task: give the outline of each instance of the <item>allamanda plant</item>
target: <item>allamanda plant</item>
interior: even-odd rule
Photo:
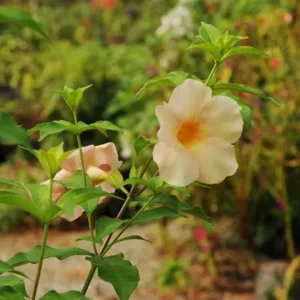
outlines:
[[[34,155],[44,170],[49,180],[40,184],[26,184],[1,178],[0,183],[4,188],[0,190],[0,203],[5,203],[28,212],[39,219],[45,225],[41,244],[28,251],[16,254],[7,261],[0,261],[0,273],[12,273],[0,276],[0,295],[8,299],[24,299],[29,298],[21,278],[27,275],[17,270],[18,266],[30,263],[38,265],[31,300],[37,299],[39,282],[43,269],[43,260],[52,257],[65,259],[71,256],[85,257],[91,264],[91,269],[80,291],[67,291],[61,295],[55,291],[50,291],[39,299],[88,299],[87,292],[96,272],[101,280],[111,283],[120,299],[127,300],[139,284],[139,269],[125,258],[124,254],[110,255],[110,249],[117,243],[136,239],[144,241],[144,237],[123,235],[130,226],[156,221],[163,218],[175,218],[190,215],[210,223],[210,219],[199,206],[192,206],[172,194],[172,190],[184,191],[191,184],[196,181],[206,184],[216,184],[235,173],[238,166],[233,145],[241,136],[244,121],[251,128],[251,110],[239,99],[232,95],[230,91],[240,91],[256,95],[267,100],[276,101],[260,90],[240,84],[216,82],[216,72],[220,64],[231,57],[238,55],[266,55],[262,52],[249,46],[235,46],[244,37],[222,34],[214,26],[202,23],[196,40],[191,47],[203,50],[213,57],[215,63],[206,80],[202,80],[191,74],[179,71],[169,73],[151,80],[140,90],[139,96],[148,89],[169,86],[175,87],[168,103],[157,106],[155,113],[160,126],[157,136],[158,140],[153,140],[140,136],[133,144],[135,151],[129,178],[124,179],[118,168],[123,164],[119,160],[117,147],[111,142],[102,145],[82,147],[81,134],[87,131],[95,130],[104,135],[110,130],[122,134],[122,129],[108,121],[98,121],[90,125],[78,120],[78,111],[83,98],[84,91],[91,86],[74,89],[66,87],[57,93],[63,98],[73,118],[73,122],[58,120],[40,124],[29,130],[29,134],[39,131],[40,141],[51,135],[66,132],[73,134],[77,141],[77,149],[65,152],[62,143],[47,151],[24,148]],[[47,246],[48,231],[53,221],[60,217],[64,217],[73,220],[85,212],[91,235],[77,238],[92,244],[93,252],[78,248],[54,248]],[[115,219],[104,216],[100,217],[93,228],[91,218],[99,202],[104,203],[110,198],[117,198],[124,202]],[[123,219],[124,213],[130,204],[138,201],[142,206],[131,219]],[[138,158],[144,147],[153,147],[153,152],[145,163],[138,165]],[[158,168],[157,172],[151,173],[147,170],[154,160]],[[121,192],[115,194],[116,189]]]

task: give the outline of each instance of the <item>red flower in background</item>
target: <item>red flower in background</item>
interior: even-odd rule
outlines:
[[[276,58],[271,58],[269,61],[269,66],[273,69],[278,69],[282,67],[282,61],[280,59]]]
[[[205,230],[203,228],[197,227],[196,229],[195,227],[194,234],[197,240],[201,242],[207,239],[207,236]]]
[[[292,23],[293,19],[293,18],[292,14],[288,12],[284,12],[283,14],[282,12],[281,18],[284,23],[288,24]]]
[[[117,0],[91,0],[90,5],[94,8],[103,8],[112,10],[116,8],[117,4]]]

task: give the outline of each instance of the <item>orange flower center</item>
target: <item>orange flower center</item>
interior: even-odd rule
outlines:
[[[198,143],[199,140],[201,136],[201,132],[199,124],[199,122],[188,121],[183,123],[177,134],[177,138],[180,143],[187,147],[190,147]]]

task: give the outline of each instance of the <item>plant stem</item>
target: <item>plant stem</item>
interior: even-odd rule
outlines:
[[[87,182],[85,170],[84,160],[82,148],[81,138],[79,133],[76,133],[76,136],[77,144],[80,154],[81,166],[82,164],[83,178],[85,187],[87,187]],[[74,122],[77,128],[78,128],[78,122],[77,115],[75,111],[73,111],[73,114]]]
[[[49,224],[45,224],[44,227],[42,242],[41,249],[40,257],[39,261],[38,268],[35,280],[34,287],[32,295],[32,300],[35,300],[40,279],[43,262],[45,250],[48,233],[49,228]],[[51,179],[50,181],[52,181]]]
[[[84,159],[82,147],[81,138],[79,133],[76,134],[77,145],[79,150],[80,156],[81,165],[82,171],[83,176],[84,186],[87,187],[87,180],[85,170]],[[93,249],[96,256],[98,254],[94,236],[91,217],[89,214],[87,214],[89,229],[92,240]],[[73,111],[74,122],[78,130],[78,121],[76,111]]]
[[[218,64],[219,63],[215,62],[213,67],[207,79],[206,80],[205,84],[208,85],[211,79],[215,72],[218,65]]]
[[[134,221],[146,208],[151,202],[153,200],[154,196],[153,194],[149,199],[144,205],[137,213],[127,224],[119,233],[112,242],[105,250],[101,255],[102,256],[104,256],[117,241],[126,230],[131,226]]]
[[[127,197],[118,214],[116,218],[120,219],[123,215],[129,204],[132,198],[132,196],[136,189],[137,185],[137,184],[133,185],[132,185],[131,189],[127,196]],[[92,267],[85,282],[81,292],[85,295],[96,271],[97,267],[93,266]],[[105,240],[100,252],[98,255],[103,256],[110,241],[113,235],[113,233],[111,233]],[[144,175],[152,161],[152,157],[151,155],[141,171],[140,176],[141,178]]]
[[[98,255],[95,239],[92,225],[92,219],[90,214],[87,214],[89,229],[92,240],[93,249],[96,256],[97,255]]]

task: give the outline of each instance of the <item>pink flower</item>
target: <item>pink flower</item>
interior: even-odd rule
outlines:
[[[293,15],[289,12],[285,12],[283,13],[282,13],[281,17],[282,21],[286,23],[287,24],[288,24],[292,23],[293,19]]]
[[[278,69],[282,67],[282,61],[280,59],[273,57],[275,58],[271,58],[269,61],[269,66],[273,69]]]
[[[96,146],[92,145],[82,148],[83,152],[85,172],[90,176],[94,187],[101,186],[103,190],[112,193],[116,190],[104,180],[111,174],[112,170],[120,167],[121,163],[118,159],[118,154],[115,145],[112,143],[107,143],[102,145]],[[57,173],[54,179],[58,181],[66,179],[73,175],[77,171],[82,169],[79,150],[76,150],[65,159],[61,165],[62,170]],[[58,183],[54,183],[52,196],[53,200],[57,202],[67,190],[64,186]],[[75,210],[72,219],[65,215],[61,216],[71,221],[79,217],[83,211],[82,207],[78,206]],[[98,203],[103,203],[106,197],[101,197]],[[49,185],[49,180],[43,183]]]
[[[212,96],[212,90],[200,81],[188,79],[182,84],[176,87],[171,95],[169,103],[162,105],[156,107],[156,115],[160,124],[160,128],[158,134],[159,143],[155,146],[153,154],[154,160],[158,166],[161,178],[167,183],[179,186],[186,186],[192,182],[197,181],[208,184],[215,184],[223,181],[226,177],[234,174],[238,167],[235,156],[235,150],[232,144],[237,141],[241,134],[243,126],[243,122],[240,112],[241,108],[235,101],[228,97],[224,96]]]
[[[201,242],[207,239],[207,235],[204,229],[200,227],[197,227],[196,229],[195,227],[194,234],[197,240]]]

